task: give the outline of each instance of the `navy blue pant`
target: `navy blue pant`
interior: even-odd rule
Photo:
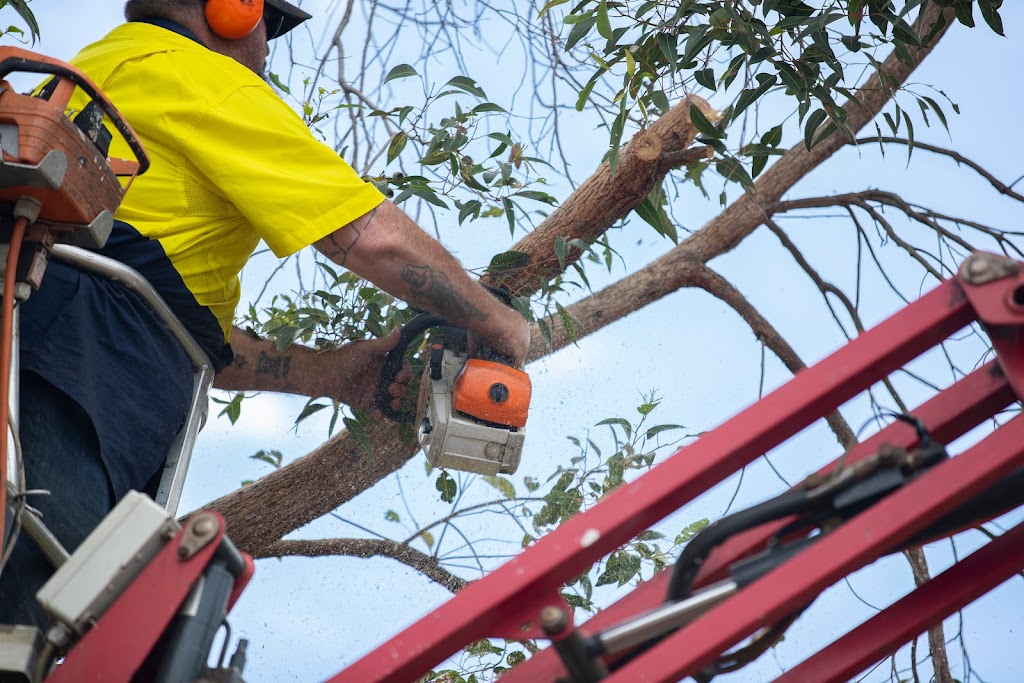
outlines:
[[[21,380],[20,432],[24,455],[27,489],[49,489],[50,496],[30,496],[29,504],[42,512],[44,522],[69,552],[73,552],[110,510],[114,502],[110,480],[100,456],[98,439],[90,419],[78,404],[54,386],[33,373],[23,372]],[[49,622],[47,615],[35,602],[34,595],[52,573],[52,566],[26,533],[21,532],[9,563],[0,576],[0,623],[33,625],[45,630]]]

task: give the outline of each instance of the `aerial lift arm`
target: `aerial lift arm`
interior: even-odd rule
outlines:
[[[763,562],[761,573],[730,580],[725,573],[740,560],[762,550],[794,521],[792,515],[747,529],[714,547],[697,569],[693,595],[672,602],[683,616],[641,615],[666,603],[668,573],[664,573],[576,629],[558,590],[603,557],[794,434],[972,322],[979,321],[992,339],[997,358],[911,412],[931,442],[950,442],[1024,396],[1024,279],[1020,264],[990,254],[975,254],[965,261],[959,274],[691,445],[682,448],[650,474],[620,488],[590,510],[570,520],[504,566],[462,590],[454,598],[330,680],[335,683],[412,681],[468,643],[484,637],[549,638],[556,644],[504,675],[507,681],[677,681],[705,670],[749,635],[795,616],[832,583],[878,558],[931,535],[953,533],[948,512],[969,503],[1024,464],[1024,418],[1016,416],[963,454],[918,464],[899,485],[850,514],[853,518],[789,553],[779,567]],[[804,664],[817,672],[812,680],[844,680],[851,669],[859,670],[1024,567],[1016,530],[968,558],[966,568],[955,566],[907,598]],[[810,492],[886,452],[921,459],[922,430],[899,421],[857,447],[801,486]],[[979,522],[1005,510],[998,508],[978,511]],[[621,652],[610,652],[607,643],[631,645]],[[942,602],[926,599],[941,592]]]

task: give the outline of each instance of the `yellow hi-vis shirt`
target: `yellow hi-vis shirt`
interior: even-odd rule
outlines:
[[[195,301],[216,316],[226,343],[240,294],[239,274],[261,238],[279,258],[287,256],[372,210],[385,199],[375,187],[363,181],[339,155],[315,138],[298,115],[261,78],[237,62],[177,33],[147,23],[126,23],[81,51],[72,61],[98,85],[136,131],[152,161],[151,169],[134,181],[115,217],[159,245]],[[127,146],[115,132],[110,155],[133,158]]]

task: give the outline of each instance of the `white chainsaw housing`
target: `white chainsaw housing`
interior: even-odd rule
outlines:
[[[513,474],[519,466],[525,435],[524,428],[491,426],[455,410],[453,406],[454,381],[465,365],[467,356],[444,349],[440,379],[431,379],[428,374],[429,386],[423,405],[423,411],[419,424],[418,440],[430,464],[436,467],[471,472],[486,475]]]

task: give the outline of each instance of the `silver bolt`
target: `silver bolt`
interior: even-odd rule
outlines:
[[[216,533],[218,526],[216,519],[208,515],[202,515],[195,520],[193,524],[193,533],[200,536],[204,536]]]
[[[563,609],[557,606],[548,606],[541,611],[540,618],[542,629],[549,635],[554,635],[564,630],[568,625],[568,620]]]

